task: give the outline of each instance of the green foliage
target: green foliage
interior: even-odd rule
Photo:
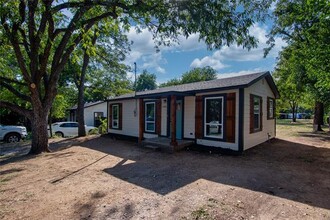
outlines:
[[[18,104],[17,99],[9,99],[0,97],[0,106],[10,109],[29,118],[36,132],[32,141],[31,152],[38,153],[48,150],[46,124],[47,126],[47,117],[57,94],[60,76],[68,72],[63,71],[70,59],[73,65],[79,62],[79,52],[76,48],[81,48],[90,57],[100,56],[105,53],[100,52],[94,47],[90,47],[93,43],[94,35],[98,38],[110,33],[116,36],[123,31],[127,31],[133,24],[137,29],[146,28],[153,32],[156,45],[168,45],[177,40],[179,35],[187,37],[193,33],[198,33],[201,40],[205,41],[209,48],[219,48],[224,45],[237,44],[247,48],[256,46],[256,39],[249,34],[249,29],[256,21],[263,21],[271,0],[251,1],[247,0],[235,1],[228,0],[212,1],[166,1],[162,0],[146,1],[64,1],[13,0],[9,1],[1,0],[0,9],[0,55],[1,59],[7,59],[12,52],[14,59],[12,64],[17,71],[13,71],[11,75],[1,74],[0,85],[23,102]],[[104,45],[109,45],[109,50],[118,48],[116,43],[124,42],[111,36],[112,41],[108,41],[104,38]],[[109,58],[106,63],[110,63],[114,59],[122,57],[120,51]],[[4,70],[11,69],[10,63],[5,61]],[[85,80],[80,80],[83,85]]]
[[[65,118],[66,114],[66,110],[70,107],[68,102],[63,94],[58,94],[55,98],[55,100],[54,100],[51,112],[51,116],[55,118]]]
[[[143,70],[143,73],[139,75],[139,76],[136,83],[136,91],[139,91],[152,90],[157,88],[156,79],[156,75],[148,72],[147,70]]]
[[[270,48],[266,49],[266,54],[274,45],[275,37],[279,36],[289,44],[282,53],[278,66],[283,69],[283,66],[292,66],[291,76],[295,79],[297,87],[301,87],[315,99],[313,100],[329,103],[330,97],[330,64],[329,60],[330,48],[330,2],[326,0],[315,1],[305,0],[296,1],[286,0],[281,0],[276,3],[276,8],[274,12],[275,20],[274,25],[271,31],[269,40]]]
[[[199,68],[195,68],[185,73],[183,73],[181,79],[176,79],[178,78],[172,79],[160,85],[160,87],[163,87],[177,85],[189,83],[204,81],[212,80],[217,78],[217,72],[212,68],[208,66],[207,67]]]
[[[106,134],[107,133],[108,123],[106,118],[104,119],[100,119],[101,123],[101,124],[98,129],[99,129],[99,133],[102,134]]]
[[[94,135],[99,134],[99,129],[97,128],[95,128],[91,130],[87,133],[90,135]]]

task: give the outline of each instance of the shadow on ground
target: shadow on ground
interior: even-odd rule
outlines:
[[[298,135],[302,137],[315,138],[317,138],[321,140],[322,141],[326,142],[330,142],[330,132],[298,132]]]
[[[122,158],[120,162],[114,166],[104,169],[107,174],[149,190],[153,191],[161,195],[165,195],[190,184],[200,179],[208,180],[216,183],[239,187],[254,191],[265,193],[291,200],[323,208],[330,209],[330,197],[325,195],[330,195],[330,149],[326,148],[321,148],[290,142],[278,139],[270,143],[265,143],[247,151],[241,156],[230,156],[197,152],[184,151],[173,154],[169,154],[138,148],[134,143],[125,141],[115,141],[101,136],[102,144],[95,144],[95,140],[91,140],[81,144],[81,146],[115,156]],[[130,160],[130,164],[126,162]]]

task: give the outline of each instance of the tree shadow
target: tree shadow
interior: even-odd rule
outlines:
[[[330,197],[325,195],[330,195],[330,149],[310,146],[278,139],[269,143],[265,143],[248,150],[241,156],[226,156],[218,154],[211,154],[207,153],[182,151],[174,154],[167,154],[160,152],[155,152],[148,149],[138,148],[134,143],[126,141],[115,141],[108,138],[101,138],[95,143],[93,139],[82,144],[82,146],[108,154],[122,158],[122,161],[115,165],[104,169],[105,173],[138,186],[162,195],[166,195],[190,184],[200,179],[208,180],[216,183],[239,187],[315,206],[323,208],[330,209]]]
[[[0,176],[4,175],[9,174],[20,172],[24,170],[25,169],[19,168],[11,168],[13,169],[9,169],[1,171],[0,172]]]
[[[14,148],[0,146],[0,165],[3,165],[14,162],[18,162],[34,158],[38,156],[38,155],[29,154],[30,149],[31,147],[31,143],[27,144],[26,143],[22,143],[21,145],[16,144]],[[57,154],[58,151],[61,151],[84,142],[85,141],[91,140],[95,138],[97,138],[101,135],[92,135],[94,136],[80,137],[76,137],[64,138],[60,140],[55,142],[49,143],[49,148],[51,152],[52,153],[45,155],[51,158],[57,157],[57,156],[61,157],[65,157],[65,154],[69,157],[68,153],[65,153],[61,154]]]
[[[315,138],[317,138],[321,140],[322,141],[326,142],[330,141],[330,133],[328,132],[298,132],[298,135],[302,137]]]

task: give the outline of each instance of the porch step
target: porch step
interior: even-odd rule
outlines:
[[[155,150],[156,152],[156,150],[160,150],[161,148],[161,147],[151,143],[145,143],[144,142],[143,147]]]
[[[170,144],[171,140],[169,138],[163,137],[159,137],[155,138],[152,138],[143,140],[142,145],[142,146],[150,148],[156,150],[161,150],[161,151],[173,153],[174,152],[183,149],[183,148],[191,145],[194,144],[194,141],[188,140],[177,140],[178,144],[176,147],[175,145],[175,147]]]

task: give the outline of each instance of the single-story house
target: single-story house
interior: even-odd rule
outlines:
[[[107,116],[107,102],[105,101],[96,101],[98,102],[85,103],[84,108],[84,116],[85,124],[89,126],[93,126],[97,127],[101,124],[100,119],[106,118]],[[73,106],[73,107],[69,109],[68,120],[69,121],[77,121],[77,106]]]
[[[219,79],[167,87],[118,96],[108,100],[108,133],[134,137],[141,143],[151,138],[165,137],[169,140],[173,150],[177,150],[181,140],[189,140],[199,145],[229,149],[237,152],[241,152],[275,137],[276,133],[275,118],[275,99],[279,98],[279,92],[270,73],[266,72],[256,73]]]

